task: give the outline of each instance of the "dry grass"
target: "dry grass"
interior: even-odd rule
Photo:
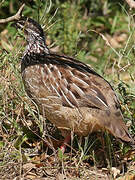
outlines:
[[[7,27],[0,35],[0,43],[1,47],[0,52],[0,125],[0,179],[56,179],[60,180],[64,179],[107,179],[116,179],[117,177],[135,179],[135,153],[128,145],[124,145],[116,141],[114,137],[111,137],[106,134],[97,133],[81,140],[76,136],[64,156],[58,149],[61,144],[63,139],[60,133],[54,126],[47,122],[40,115],[37,107],[29,99],[25,93],[20,74],[20,58],[24,49],[25,41],[16,34],[12,32],[13,28]],[[135,127],[134,123],[135,117],[135,74],[134,51],[134,22],[131,15],[123,14],[118,12],[115,18],[110,20],[113,25],[111,30],[113,33],[108,33],[105,24],[98,26],[96,18],[94,26],[93,18],[89,23],[89,17],[86,12],[81,19],[80,7],[77,8],[73,2],[72,6],[74,18],[70,23],[71,16],[67,16],[70,6],[67,1],[64,10],[59,10],[52,21],[46,20],[48,26],[44,29],[49,29],[47,38],[47,42],[54,50],[64,52],[71,55],[75,54],[80,59],[87,63],[91,63],[94,68],[111,82],[116,90],[121,102],[123,113],[131,134],[134,135],[135,131]],[[66,18],[65,28],[63,31],[60,17]],[[91,26],[96,32],[89,31]],[[51,147],[49,149],[46,144],[48,141]],[[60,15],[61,13],[65,14],[65,17]],[[50,27],[52,23],[56,23],[55,25]],[[43,15],[42,22],[45,20]],[[52,14],[50,14],[50,19],[52,18]],[[121,29],[118,27],[121,23]],[[66,37],[65,40],[61,38]],[[69,49],[69,43],[71,46]]]

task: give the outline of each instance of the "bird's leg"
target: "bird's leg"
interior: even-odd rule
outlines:
[[[68,134],[64,140],[63,144],[60,146],[60,148],[63,154],[64,154],[64,153],[66,149],[67,144],[70,142],[71,138],[71,134]]]

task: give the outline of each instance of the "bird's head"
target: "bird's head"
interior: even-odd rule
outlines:
[[[21,18],[17,21],[14,23],[14,26],[18,29],[22,29],[20,30],[24,31],[24,34],[26,38],[28,45],[26,49],[28,51],[34,52],[37,53],[43,52],[48,53],[49,51],[45,43],[45,38],[43,30],[40,25],[41,24],[39,24],[34,20],[30,18],[26,17],[23,17]]]
[[[26,17],[22,17],[22,18],[15,22],[15,27],[18,29],[22,29],[20,30],[24,31],[25,37],[26,35],[26,40],[29,42],[39,40],[44,40],[45,42],[45,38],[43,30],[40,25],[40,24],[37,23],[37,22],[30,18]]]

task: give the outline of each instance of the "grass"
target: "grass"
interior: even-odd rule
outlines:
[[[63,139],[55,127],[45,121],[40,115],[37,107],[28,98],[24,90],[20,72],[20,59],[23,53],[26,44],[22,36],[17,32],[8,24],[1,33],[0,38],[0,60],[0,114],[0,179],[12,179],[16,177],[29,179],[43,177],[47,179],[58,177],[64,178],[65,176],[71,179],[95,178],[100,179],[115,178],[112,168],[120,169],[119,176],[129,172],[135,173],[133,166],[135,159],[134,154],[129,146],[116,142],[115,138],[105,133],[101,137],[101,133],[93,134],[88,137],[81,140],[75,135],[71,149],[69,148],[66,154],[62,155],[60,151],[56,157],[54,148],[50,149],[45,145],[48,140],[52,147],[58,147]],[[135,72],[134,49],[134,29],[135,25],[133,17],[133,11],[129,12],[127,6],[104,0],[105,1],[97,1],[97,7],[93,0],[88,7],[88,1],[66,1],[62,4],[59,0],[54,3],[50,1],[46,3],[39,1],[33,2],[31,9],[28,3],[23,14],[40,21],[47,35],[46,38],[48,46],[53,50],[73,56],[90,65],[100,74],[106,78],[112,84],[118,95],[120,100],[125,121],[129,127],[130,134],[134,135],[135,131],[135,126],[134,122],[135,116]],[[10,6],[6,0],[2,3],[2,8]],[[12,3],[16,3],[14,0]]]

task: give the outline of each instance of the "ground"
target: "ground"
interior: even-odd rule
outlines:
[[[0,179],[4,180],[11,179],[16,179],[36,180],[49,179],[58,180],[69,179],[73,180],[82,179],[98,179],[109,180],[113,179],[122,180],[135,180],[135,148],[120,142],[110,135],[105,132],[100,132],[92,134],[85,138],[80,138],[75,135],[73,141],[68,147],[64,155],[60,152],[59,148],[63,141],[63,138],[58,130],[41,116],[37,107],[30,101],[25,92],[22,81],[20,71],[20,60],[23,54],[26,44],[23,33],[16,31],[9,23],[0,26],[0,119]],[[62,2],[59,0],[54,3],[50,1],[25,1],[26,5],[23,14],[26,16],[39,20],[46,34],[46,43],[51,50],[58,53],[72,56],[90,65],[101,75],[111,83],[119,98],[124,119],[131,135],[134,137],[135,131],[135,79],[134,42],[135,36],[134,9],[130,10],[127,4],[120,1],[119,2],[103,0],[102,1],[94,0],[89,1],[85,0],[74,2],[66,1]],[[11,16],[19,9],[20,5],[18,1],[9,1],[5,0],[0,3],[0,17],[5,18]],[[51,144],[50,148],[46,145]]]

